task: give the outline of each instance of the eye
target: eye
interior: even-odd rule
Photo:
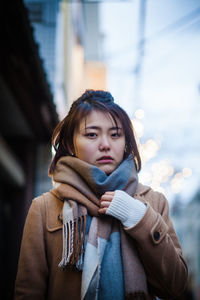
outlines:
[[[94,132],[89,132],[91,133],[86,133],[85,136],[87,136],[89,138],[96,138],[97,136],[98,135]]]
[[[112,139],[113,138],[117,138],[121,136],[119,132],[115,132],[111,134]]]

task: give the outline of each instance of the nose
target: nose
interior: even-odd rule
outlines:
[[[99,146],[99,150],[102,151],[106,151],[110,150],[110,144],[108,138],[104,136],[104,137],[101,138]]]

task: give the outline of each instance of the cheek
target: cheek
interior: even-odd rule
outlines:
[[[75,155],[79,158],[85,161],[90,162],[96,152],[96,149],[93,144],[89,143],[85,143],[85,142],[83,143],[80,141],[74,144],[75,150]]]
[[[123,147],[119,150],[118,154],[121,159],[124,157],[124,147]]]
[[[80,149],[80,155],[88,160],[90,160],[90,158],[92,158],[95,152],[92,146],[93,145],[88,145],[81,148],[83,149]]]
[[[116,144],[116,153],[120,156],[118,157],[123,157],[124,155],[125,145],[125,141],[121,141],[117,146]]]

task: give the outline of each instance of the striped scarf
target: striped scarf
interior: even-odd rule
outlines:
[[[98,168],[74,157],[65,156],[58,161],[52,177],[56,187],[51,192],[55,194],[64,201],[63,212],[63,254],[59,266],[64,269],[66,268],[82,270],[82,285],[81,298],[87,300],[93,299],[104,300],[108,300],[113,298],[117,300],[130,299],[147,299],[147,289],[146,276],[142,265],[135,248],[133,239],[126,234],[120,221],[106,215],[100,216],[98,214],[100,197],[107,191],[123,190],[133,197],[138,185],[138,179],[134,161],[131,157],[124,161],[109,175]]]

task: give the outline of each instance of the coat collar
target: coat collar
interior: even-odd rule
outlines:
[[[143,184],[140,183],[139,182],[138,187],[136,191],[135,196],[140,195],[138,196],[143,196],[145,194],[150,190],[152,189],[148,186],[143,185]]]

